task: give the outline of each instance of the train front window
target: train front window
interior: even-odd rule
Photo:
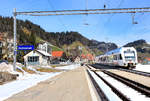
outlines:
[[[133,51],[124,51],[125,60],[135,60],[135,52]]]

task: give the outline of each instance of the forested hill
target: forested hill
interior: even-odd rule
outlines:
[[[123,46],[126,47],[132,47],[136,48],[136,51],[137,49],[139,59],[144,60],[144,58],[149,57],[150,57],[150,44],[148,44],[145,40],[141,39],[139,40],[137,40],[129,43]]]
[[[81,35],[80,33],[76,32],[47,32],[38,25],[34,24],[28,20],[22,21],[24,20],[17,20],[17,37],[19,44],[32,44],[36,46],[40,41],[44,40],[53,44],[54,45],[58,46],[58,47],[62,48],[63,45],[69,45],[76,41],[78,41],[84,45],[85,46],[93,50],[97,49],[102,51],[103,52],[107,51],[104,49],[106,45],[105,44],[107,43],[95,41],[98,43],[93,42],[93,40],[89,40],[89,39]],[[12,38],[13,34],[13,18],[11,17],[4,17],[0,16],[0,32],[3,33],[8,33]],[[115,49],[118,46],[113,43],[109,43],[109,45],[107,45],[109,50]],[[108,47],[110,46],[111,48]],[[92,47],[93,46],[95,47]]]

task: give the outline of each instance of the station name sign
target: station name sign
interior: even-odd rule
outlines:
[[[34,50],[34,45],[18,45],[17,49],[20,50]]]

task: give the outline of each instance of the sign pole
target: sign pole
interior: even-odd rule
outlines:
[[[16,9],[15,7],[13,12],[14,24],[14,55],[13,68],[15,72],[16,70],[16,59],[17,51],[16,44],[17,46],[16,39],[16,33],[17,35],[16,28],[16,20],[17,12],[16,14]]]

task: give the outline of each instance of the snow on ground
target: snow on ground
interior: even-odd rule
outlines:
[[[45,75],[29,74],[24,75],[23,77],[19,79],[9,83],[2,85],[0,85],[0,101],[1,101],[9,97],[22,91],[35,85],[40,82],[52,77],[56,76],[57,75],[61,73],[46,73]]]
[[[150,98],[149,98],[144,95],[143,95],[140,93],[131,88],[120,82],[105,74],[101,72],[97,72],[100,76],[104,77],[105,81],[106,79],[111,85],[113,82],[113,86],[114,86],[125,95],[129,98],[132,100],[130,101],[150,101]],[[116,101],[114,100],[109,100],[112,101]]]
[[[90,73],[100,87],[104,93],[105,95],[106,93],[106,95],[109,100],[110,101],[122,101],[111,89],[111,88],[106,85],[98,76],[91,71],[89,70]]]
[[[24,73],[24,74],[23,76],[20,72],[19,77],[18,79],[17,77],[17,80],[10,82],[6,84],[0,85],[0,101],[7,99],[7,98],[12,96],[13,95],[18,93],[24,90],[33,86],[38,85],[36,84],[42,81],[44,81],[50,78],[60,74],[61,73],[63,72],[58,72],[60,73],[48,73],[32,74]],[[58,67],[61,69],[67,69],[71,70],[76,68],[79,67],[79,64],[75,64],[73,65]],[[14,73],[18,73],[19,72],[10,71]],[[19,68],[21,67],[16,67]]]
[[[58,69],[71,70],[76,68],[80,66],[80,64],[74,64],[65,66],[57,67],[54,68]]]
[[[149,72],[150,74],[150,65],[145,65],[140,64],[136,65],[135,71],[136,70],[142,71],[145,72]]]
[[[7,64],[3,62],[3,63],[0,64],[0,72],[12,72],[13,70],[13,68],[11,64]]]

